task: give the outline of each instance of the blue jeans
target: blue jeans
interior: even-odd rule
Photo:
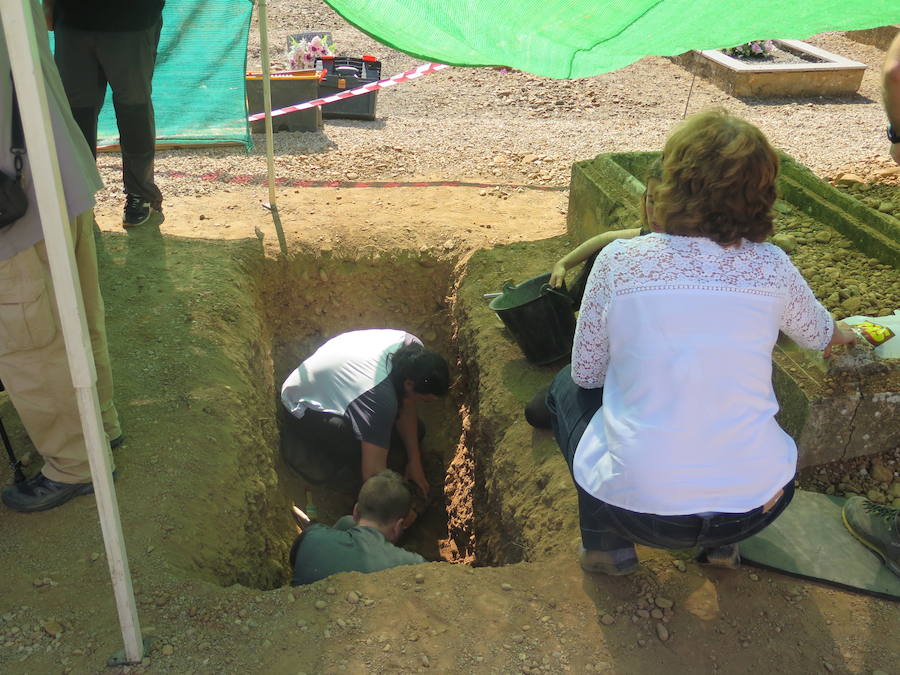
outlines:
[[[735,543],[758,533],[776,519],[791,501],[794,491],[793,479],[784,486],[783,494],[771,509],[764,514],[762,506],[742,514],[719,513],[704,515],[681,515],[667,516],[630,511],[606,503],[585,492],[574,480],[578,496],[580,526],[583,545],[588,550],[609,551],[631,547],[635,543],[655,548],[678,549],[697,547],[707,548]],[[582,389],[571,380],[571,366],[566,366],[556,376],[547,395],[547,406],[550,411],[554,435],[571,472],[577,446],[589,422],[602,404],[603,389]]]

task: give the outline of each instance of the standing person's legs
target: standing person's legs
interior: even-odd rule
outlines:
[[[155,66],[157,50],[162,24],[160,20],[157,24],[144,30],[98,34],[98,58],[112,90],[120,138],[123,168],[123,180],[126,193],[148,202],[153,209],[161,210],[162,196],[154,180],[154,166],[156,133],[154,111],[152,101],[152,80]]]
[[[105,306],[100,290],[98,268],[93,230],[94,216],[92,211],[88,211],[74,218],[71,224],[75,257],[78,270],[85,311],[97,376],[97,389],[104,427],[107,437],[111,441],[121,437],[122,432],[113,396],[113,379],[108,348],[105,319]],[[49,269],[45,249],[39,247],[38,251],[45,266]]]
[[[41,510],[58,506],[75,496],[92,492],[91,477],[82,430],[79,410],[68,364],[66,351],[57,311],[44,244],[41,242],[6,261],[0,262],[0,376],[29,436],[45,462],[41,472],[24,483],[3,489],[3,502],[19,511]]]
[[[95,157],[97,142],[97,119],[105,97],[107,82],[97,57],[96,46],[93,32],[72,28],[60,24],[55,27],[55,61],[74,117]]]

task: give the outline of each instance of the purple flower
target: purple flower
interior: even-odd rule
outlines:
[[[774,50],[775,46],[772,40],[766,40],[765,45],[765,49],[768,51]]]
[[[755,54],[760,54],[763,52],[763,48],[756,42],[752,42],[751,41],[750,46],[751,51]]]

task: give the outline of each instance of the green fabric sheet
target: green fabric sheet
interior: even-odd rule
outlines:
[[[506,66],[554,78],[581,78],[615,70],[648,55],[676,55],[692,49],[726,48],[752,40],[781,38],[802,39],[818,32],[870,28],[900,22],[900,0],[806,0],[794,2],[780,0],[550,0],[326,0],[341,16],[382,43],[422,59],[460,66]]]
[[[740,543],[741,555],[745,562],[782,571],[792,575],[813,579],[878,596],[900,600],[900,579],[886,567],[878,556],[854,538],[844,526],[841,514],[844,499],[806,491],[797,490],[791,503],[774,523],[757,535]]]

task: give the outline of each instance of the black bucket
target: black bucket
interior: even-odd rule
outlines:
[[[555,289],[549,285],[550,273],[546,273],[515,285],[505,284],[502,294],[492,300],[489,307],[494,310],[513,336],[529,362],[539,365],[548,364],[568,356],[571,351],[575,329],[575,316],[572,300],[564,289]]]

